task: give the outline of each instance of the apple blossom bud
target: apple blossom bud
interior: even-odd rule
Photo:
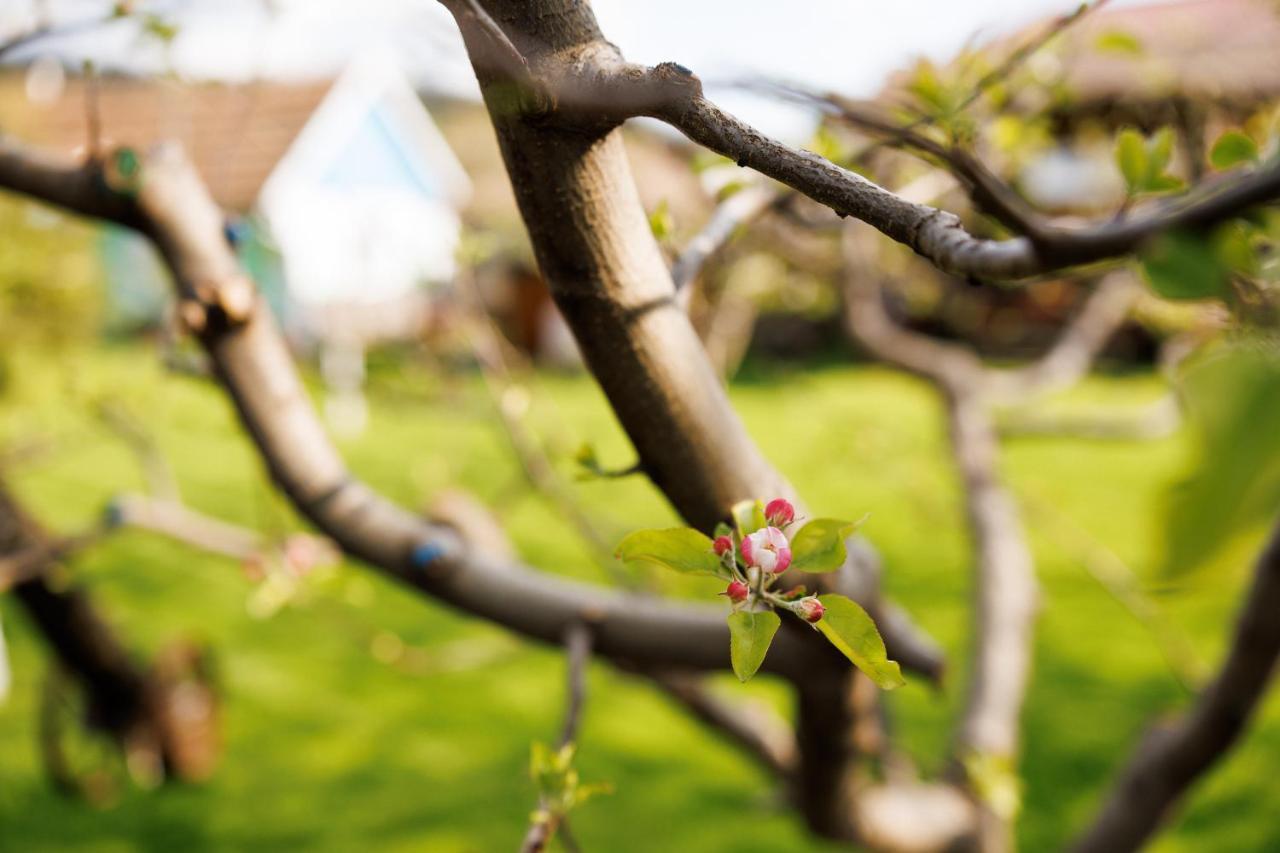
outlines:
[[[728,536],[718,536],[713,543],[713,550],[718,556],[722,556],[733,551],[733,544],[732,539]]]
[[[741,603],[747,599],[749,592],[748,585],[740,580],[734,579],[728,586],[724,594],[734,603]]]
[[[766,572],[781,573],[790,565],[792,555],[787,538],[777,527],[769,526],[744,537],[741,548],[744,560],[749,567],[757,567]]]
[[[823,617],[826,607],[815,597],[809,597],[803,599],[797,603],[797,614],[806,621],[812,624],[819,622]]]
[[[765,508],[764,513],[767,523],[774,527],[781,528],[786,526],[794,521],[795,513],[793,505],[784,498],[776,498],[768,503]]]

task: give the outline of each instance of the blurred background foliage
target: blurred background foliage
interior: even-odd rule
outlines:
[[[48,660],[9,599],[0,599],[17,677],[13,696],[0,710],[0,849],[350,849],[354,847],[456,851],[503,849],[521,834],[536,794],[526,774],[530,742],[551,739],[562,717],[563,656],[414,596],[353,566],[309,583],[292,605],[265,621],[248,613],[254,585],[235,564],[146,534],[123,531],[83,554],[72,567],[141,654],[180,634],[211,642],[226,700],[226,756],[209,784],[127,793],[102,811],[56,796],[48,788],[37,757],[36,707]],[[1026,713],[1025,805],[1019,831],[1025,849],[1053,849],[1087,818],[1115,768],[1147,722],[1187,699],[1155,630],[1141,622],[1086,570],[1101,548],[1118,554],[1203,664],[1216,660],[1262,530],[1253,525],[1193,572],[1171,577],[1162,571],[1163,508],[1170,489],[1197,466],[1197,444],[1185,434],[1138,444],[1026,438],[1008,446],[1007,472],[1025,502],[1046,603],[1037,635],[1037,668]],[[912,681],[889,700],[906,746],[928,771],[945,751],[946,723],[961,697],[968,632],[968,541],[936,399],[925,385],[883,369],[830,365],[801,370],[748,362],[732,393],[755,438],[813,504],[833,513],[872,514],[864,529],[885,555],[887,588],[947,647],[956,671],[940,693]],[[222,393],[205,382],[166,373],[148,347],[94,346],[51,361],[41,349],[13,348],[16,381],[0,408],[0,428],[7,443],[43,435],[51,444],[10,476],[33,510],[58,529],[75,530],[95,517],[115,492],[143,488],[135,459],[89,412],[85,400],[111,398],[146,415],[192,506],[270,532],[297,524],[270,488]],[[583,844],[611,850],[819,850],[764,774],[641,681],[595,665],[577,765],[586,779],[610,781],[617,793],[591,801],[575,815],[575,832]],[[585,579],[607,581],[605,570],[544,497],[528,490],[477,378],[442,375],[410,360],[387,360],[372,375],[370,429],[342,446],[356,473],[409,507],[446,487],[464,486],[495,507],[523,556],[537,565]],[[1152,848],[1160,851],[1265,850],[1280,842],[1264,804],[1280,797],[1273,766],[1280,743],[1280,702],[1273,696],[1241,745],[1195,792],[1184,815]],[[532,379],[531,422],[561,431],[567,449],[589,440],[605,460],[626,460],[629,449],[597,389],[584,378],[545,373]],[[571,488],[607,532],[672,523],[672,515],[644,481],[631,479],[577,482]],[[1125,406],[1159,398],[1162,383],[1141,374],[1095,378],[1067,396],[1071,406]],[[759,696],[789,714],[781,687],[765,677],[742,689],[728,675],[716,688]],[[660,574],[651,579],[673,594],[710,595],[709,582]],[[569,479],[574,465],[567,450],[557,463]]]
[[[68,566],[142,656],[176,635],[193,635],[215,649],[225,702],[226,758],[210,783],[143,791],[127,787],[100,808],[54,795],[39,765],[37,717],[49,658],[9,596],[0,602],[16,682],[0,713],[0,850],[349,849],[468,851],[509,848],[521,834],[537,796],[527,772],[530,742],[550,740],[562,716],[563,657],[405,591],[351,564],[304,578],[265,612],[260,577],[231,562],[141,532],[118,531]],[[1131,413],[1175,395],[1186,422],[1172,434],[1137,442],[1042,436],[1006,439],[1003,470],[1024,511],[1045,596],[1025,721],[1021,847],[1055,850],[1087,820],[1115,770],[1150,721],[1186,704],[1188,688],[1217,661],[1264,527],[1280,505],[1280,374],[1276,340],[1279,215],[1244,216],[1208,234],[1169,234],[1128,265],[1150,287],[1104,356],[1101,374],[1040,406],[1046,414]],[[703,270],[690,313],[761,449],[824,516],[870,517],[863,530],[884,556],[886,587],[947,650],[953,674],[938,692],[914,682],[887,699],[905,746],[926,772],[936,772],[963,689],[970,631],[968,534],[939,402],[926,384],[862,361],[846,342],[835,217],[803,200],[783,201]],[[354,472],[395,500],[418,509],[443,490],[465,488],[493,508],[524,559],[546,570],[609,584],[617,579],[546,494],[527,485],[500,415],[525,418],[577,503],[609,543],[636,528],[676,523],[669,509],[642,478],[580,480],[575,455],[586,444],[597,470],[620,470],[634,459],[598,389],[580,370],[532,264],[485,115],[472,104],[431,104],[476,189],[457,249],[463,270],[415,336],[362,353],[368,423],[339,440]],[[122,238],[11,197],[0,198],[0,452],[7,478],[42,521],[64,533],[92,524],[115,494],[145,487],[136,459],[95,413],[107,402],[142,420],[194,508],[279,538],[303,525],[270,487],[222,392],[206,379],[164,367],[175,362],[152,259]],[[1276,91],[1245,24],[1218,98],[1205,87],[1202,62],[1165,67],[1177,49],[1139,15],[1073,29],[988,86],[1007,44],[966,51],[949,65],[922,62],[888,83],[875,105],[941,144],[967,146],[1044,213],[1070,220],[1121,218],[1190,184],[1276,158]],[[819,850],[766,775],[640,680],[594,665],[577,769],[615,788],[574,814],[575,833],[589,850]],[[1016,288],[946,277],[900,246],[881,239],[873,257],[897,320],[1008,365],[1043,350],[1097,281],[1093,269]],[[1280,699],[1272,695],[1240,746],[1197,789],[1154,851],[1280,850],[1280,828],[1266,806],[1280,801]],[[642,129],[626,136],[653,232],[672,260],[719,204],[752,186],[738,167]],[[925,202],[960,211],[978,234],[1008,234],[924,160],[828,117],[807,146]],[[497,392],[478,371],[474,299],[532,365]],[[136,315],[106,267],[108,257],[150,282]],[[764,677],[743,689],[728,675],[715,687],[786,708],[784,689]],[[659,574],[634,580],[672,595],[711,596],[708,582]],[[1188,334],[1201,349],[1174,370],[1161,375],[1161,353]],[[250,267],[280,272],[274,244],[256,234]],[[328,400],[322,368],[307,374],[318,404]]]

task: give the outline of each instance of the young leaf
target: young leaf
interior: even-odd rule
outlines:
[[[1141,192],[1147,173],[1147,151],[1142,135],[1136,129],[1126,128],[1118,134],[1115,152],[1116,161],[1130,194]]]
[[[741,501],[732,506],[732,515],[741,533],[745,535],[766,526],[763,502],[757,499]]]
[[[1216,169],[1225,170],[1242,163],[1258,162],[1259,156],[1259,149],[1257,143],[1250,137],[1238,131],[1228,131],[1218,138],[1211,150],[1209,157],[1211,163]]]
[[[618,545],[616,556],[626,562],[639,561],[648,562],[683,573],[725,576],[725,571],[712,546],[712,540],[696,530],[688,528],[673,528],[656,530],[640,530],[627,535]]]
[[[863,608],[851,600],[840,595],[829,594],[818,597],[825,608],[824,618],[815,625],[832,644],[880,687],[886,690],[894,689],[905,684],[898,664],[888,659],[883,641],[873,621]]]
[[[1100,35],[1094,45],[1099,52],[1119,54],[1140,55],[1143,51],[1141,42],[1132,34],[1121,30],[1111,30]]]
[[[1171,159],[1174,136],[1172,128],[1168,127],[1163,127],[1153,135],[1147,144],[1147,161],[1146,188],[1151,189],[1155,181],[1162,176]]]
[[[805,572],[816,573],[830,572],[839,569],[846,557],[845,539],[858,527],[855,523],[827,518],[809,520],[791,541],[792,560],[790,568]]]
[[[1210,241],[1197,233],[1171,232],[1157,238],[1141,255],[1143,271],[1153,291],[1164,298],[1172,300],[1193,300],[1219,297],[1226,286],[1225,273]]]
[[[770,609],[762,612],[739,611],[732,613],[728,618],[731,640],[730,648],[732,668],[741,681],[746,682],[756,673],[763,661],[773,638],[780,625],[780,617]]]
[[[1165,573],[1173,576],[1211,562],[1237,535],[1271,519],[1280,508],[1280,366],[1272,354],[1239,347],[1210,352],[1185,372],[1186,403],[1196,450],[1189,476],[1171,493],[1165,523]]]

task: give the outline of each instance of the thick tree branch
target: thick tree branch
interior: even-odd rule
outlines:
[[[918,252],[942,270],[955,275],[1015,279],[1121,256],[1139,247],[1152,236],[1172,229],[1205,227],[1238,215],[1254,206],[1280,199],[1280,163],[1269,164],[1251,173],[1227,179],[1119,223],[1109,223],[1071,230],[1046,224],[1036,225],[1034,234],[1003,240],[981,239],[967,232],[955,214],[907,201],[872,182],[813,153],[795,149],[770,138],[723,111],[699,94],[669,102],[646,114],[667,121],[699,144],[779,181],[846,216],[854,216]]]
[[[0,147],[0,184],[74,211],[134,227],[153,238],[173,274],[191,329],[197,333],[274,479],[304,515],[348,553],[435,597],[536,639],[558,643],[569,623],[585,622],[591,625],[600,654],[648,665],[678,665],[695,669],[719,669],[728,667],[728,635],[720,608],[635,598],[554,577],[468,549],[452,531],[436,527],[379,496],[350,475],[324,433],[296,373],[284,343],[262,303],[254,295],[222,237],[222,217],[189,163],[176,148],[158,149],[143,160],[141,183],[134,198],[111,190],[96,164],[81,166],[36,157],[9,143]],[[780,636],[763,668],[797,676],[813,664],[802,634],[788,632]]]
[[[1217,676],[1183,720],[1151,730],[1120,775],[1096,820],[1074,845],[1074,853],[1117,853],[1139,849],[1169,816],[1187,789],[1235,744],[1247,724],[1274,673],[1280,647],[1280,571],[1280,525],[1276,526],[1256,565],[1253,582],[1244,601],[1230,649]]]

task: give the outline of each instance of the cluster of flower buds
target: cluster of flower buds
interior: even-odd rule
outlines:
[[[794,506],[782,497],[768,502],[763,511],[765,526],[743,535],[735,545],[736,536],[728,534],[717,536],[713,542],[713,550],[733,576],[724,594],[736,608],[758,598],[775,606],[784,607],[811,624],[821,621],[826,608],[814,596],[798,597],[774,593],[769,590],[777,577],[789,567],[792,561],[790,542],[784,529],[796,521]]]

